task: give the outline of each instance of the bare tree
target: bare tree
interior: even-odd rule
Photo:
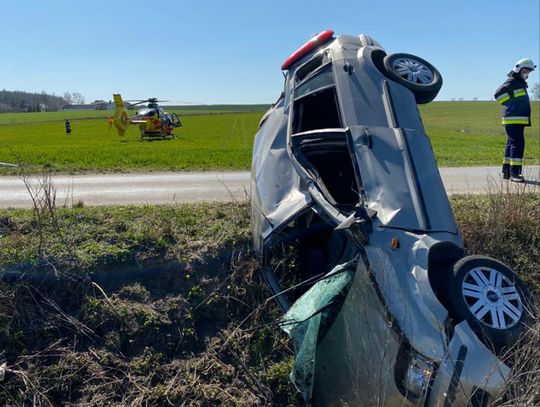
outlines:
[[[65,92],[63,96],[63,97],[67,104],[71,104],[73,103],[73,99],[72,95],[68,92]]]
[[[85,103],[85,99],[83,95],[77,92],[73,92],[72,95],[72,99],[74,104],[83,104]]]

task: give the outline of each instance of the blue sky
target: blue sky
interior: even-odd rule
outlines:
[[[9,90],[44,91],[61,95],[66,91],[82,93],[87,100],[110,99],[113,92],[121,92],[126,99],[155,96],[177,102],[204,103],[270,103],[279,95],[283,84],[280,64],[313,34],[331,27],[338,34],[368,34],[379,41],[388,53],[405,52],[418,55],[434,64],[442,73],[445,82],[437,100],[464,99],[489,99],[516,61],[523,57],[530,57],[538,64],[540,60],[540,0],[364,1],[266,1],[136,0],[83,1],[65,0],[20,0],[3,2],[0,17],[2,60],[0,67],[0,87]],[[530,77],[529,84],[539,82],[538,68]]]

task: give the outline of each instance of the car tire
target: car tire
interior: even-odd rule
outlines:
[[[385,56],[383,60],[384,72],[387,77],[409,89],[414,94],[417,104],[423,104],[431,102],[437,95],[442,86],[443,81],[440,73],[433,65],[421,58],[414,55],[403,53],[397,53]]]
[[[525,285],[509,267],[498,261],[486,256],[466,256],[454,264],[453,276],[450,288],[450,302],[454,318],[458,320],[466,320],[482,342],[489,347],[497,352],[516,342],[524,331],[531,325],[533,313],[531,297]]]

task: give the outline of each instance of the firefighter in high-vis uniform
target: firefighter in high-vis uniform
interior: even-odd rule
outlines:
[[[524,134],[525,127],[531,125],[531,107],[529,97],[527,91],[527,82],[528,76],[536,67],[531,59],[522,59],[517,62],[505,81],[497,90],[494,96],[497,101],[503,105],[502,120],[502,124],[505,128],[508,139],[505,149],[502,170],[503,178],[516,182],[525,182],[522,173],[523,158],[525,145]]]

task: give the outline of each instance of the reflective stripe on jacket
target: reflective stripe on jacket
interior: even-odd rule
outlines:
[[[494,95],[496,101],[503,105],[502,120],[502,125],[519,124],[530,126],[531,107],[529,97],[527,91],[527,83],[520,75],[512,71],[508,75],[507,79],[497,90]]]

